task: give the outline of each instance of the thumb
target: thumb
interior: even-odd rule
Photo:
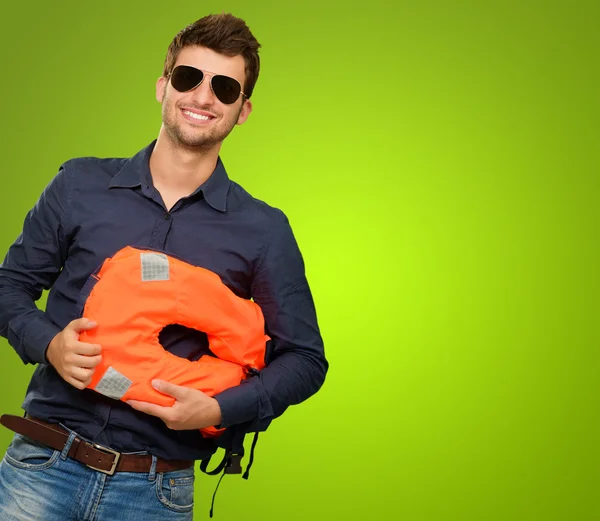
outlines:
[[[70,323],[70,328],[77,333],[86,330],[92,329],[96,327],[97,323],[87,318],[81,318],[75,320]]]
[[[163,394],[170,396],[178,400],[182,399],[187,389],[186,387],[179,386],[163,380],[154,379],[156,380],[152,380],[152,387],[156,390]]]

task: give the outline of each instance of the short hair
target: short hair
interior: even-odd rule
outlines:
[[[258,53],[260,45],[249,29],[244,20],[236,17],[231,14],[222,13],[208,15],[187,26],[178,33],[169,45],[164,65],[163,76],[167,78],[173,69],[179,53],[183,48],[196,45],[205,47],[213,51],[230,57],[242,55],[245,62],[245,83],[242,87],[243,91],[247,98],[251,96],[258,78],[260,67],[260,61]]]

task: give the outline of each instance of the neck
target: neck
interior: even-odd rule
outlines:
[[[195,149],[175,144],[161,127],[158,138],[150,158],[149,166],[153,182],[156,188],[176,192],[188,196],[208,179],[216,167],[221,144],[216,145],[209,149]]]

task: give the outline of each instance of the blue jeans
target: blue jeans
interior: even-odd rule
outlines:
[[[149,473],[118,472],[111,476],[94,470],[66,456],[73,438],[73,432],[63,451],[56,451],[19,434],[15,435],[0,465],[0,521],[191,521],[193,517],[194,477],[194,467],[176,471],[161,473],[154,472],[154,464]]]

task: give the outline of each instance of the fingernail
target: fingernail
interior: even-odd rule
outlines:
[[[88,324],[89,327],[96,327],[97,325],[97,323],[93,321],[89,321]]]
[[[155,389],[159,389],[160,385],[160,382],[158,380],[154,380],[152,381],[152,385]]]

